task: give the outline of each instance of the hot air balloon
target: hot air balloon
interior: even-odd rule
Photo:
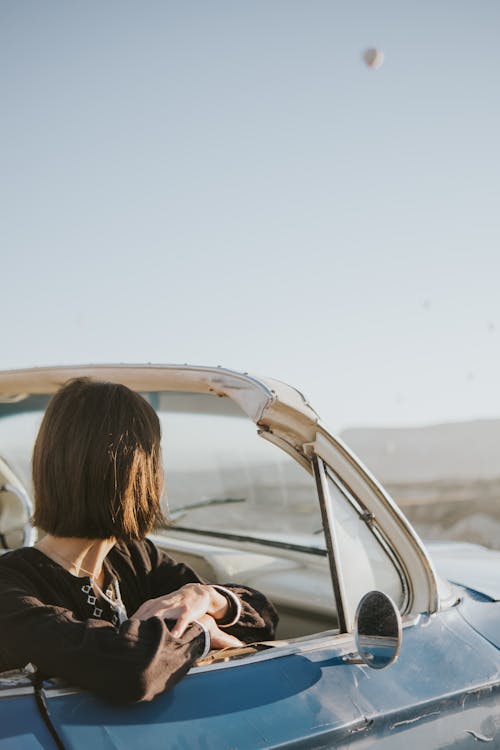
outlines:
[[[366,64],[369,68],[374,70],[380,67],[384,60],[384,55],[383,51],[375,48],[367,48],[363,54],[363,59]]]

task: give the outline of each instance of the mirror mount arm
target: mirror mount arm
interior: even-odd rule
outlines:
[[[343,663],[351,665],[367,665],[367,660],[362,658],[356,653],[352,652],[343,656],[342,659]]]

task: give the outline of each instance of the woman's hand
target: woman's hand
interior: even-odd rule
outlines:
[[[187,584],[174,592],[144,602],[131,617],[138,619],[145,620],[155,616],[164,619],[173,619],[177,621],[175,626],[171,632],[174,637],[181,637],[190,623],[196,620],[202,620],[203,616],[209,615],[215,625],[215,620],[223,619],[227,612],[228,606],[226,598],[219,592],[210,586],[197,583]],[[222,632],[217,628],[218,633]]]
[[[205,615],[199,619],[199,622],[203,624],[210,632],[211,649],[219,649],[231,647],[239,647],[245,645],[242,641],[224,631],[220,630],[214,618],[209,615]]]

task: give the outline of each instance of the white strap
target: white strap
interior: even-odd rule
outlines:
[[[102,598],[106,601],[116,613],[120,624],[121,624],[129,618],[124,604],[122,600],[118,581],[115,577],[113,580],[113,584],[116,599],[114,601],[106,595],[102,590],[94,579],[91,579],[93,585],[97,590]]]
[[[211,638],[210,633],[208,629],[204,624],[197,620],[193,620],[193,623],[197,624],[202,630],[204,634],[205,638],[204,649],[202,653],[197,659],[202,659],[206,657],[210,651],[211,647]]]
[[[218,627],[222,628],[226,628],[236,624],[239,620],[241,616],[242,612],[242,606],[241,602],[239,598],[234,592],[227,588],[216,584],[212,584],[212,588],[216,589],[227,596],[232,602],[235,610],[235,614],[232,620],[228,623],[221,624],[217,622]]]

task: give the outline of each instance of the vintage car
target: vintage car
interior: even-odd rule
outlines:
[[[0,546],[5,550],[35,541],[37,531],[30,526],[30,452],[41,416],[51,394],[66,380],[80,375],[123,383],[141,392],[157,410],[162,423],[168,497],[163,498],[170,526],[156,529],[153,540],[176,558],[185,560],[210,582],[242,582],[266,592],[281,613],[277,641],[212,653],[173,688],[150,702],[117,707],[57,679],[37,684],[30,670],[0,675],[0,750],[156,748],[218,750],[272,748],[472,748],[483,742],[500,749],[500,553],[467,544],[435,543],[425,546],[390,496],[342,442],[332,435],[300,392],[280,382],[222,368],[160,365],[38,368],[0,373]]]

